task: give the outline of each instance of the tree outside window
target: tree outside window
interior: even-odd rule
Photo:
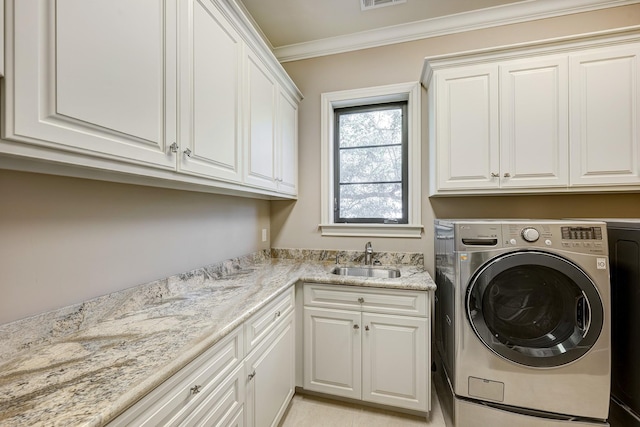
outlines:
[[[407,101],[399,102],[351,107],[335,109],[334,162],[334,223],[390,223],[407,224],[408,220]]]

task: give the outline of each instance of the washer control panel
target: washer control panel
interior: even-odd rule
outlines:
[[[517,220],[459,220],[455,225],[454,237],[456,250],[463,251],[471,250],[475,251],[490,250],[497,248],[528,249],[554,249],[586,254],[605,255],[607,250],[606,224],[599,221],[541,220],[537,221]]]
[[[598,254],[606,253],[606,243],[603,237],[603,226],[588,224],[581,225],[577,224],[560,224],[552,222],[546,223],[532,223],[508,222],[503,224],[504,246],[509,247],[527,247],[552,248],[568,250],[575,252]]]

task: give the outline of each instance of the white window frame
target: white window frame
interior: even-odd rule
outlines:
[[[421,183],[420,84],[416,82],[366,88],[323,93],[321,98],[321,221],[319,225],[322,236],[383,237],[406,238],[421,238],[423,227],[421,223]],[[334,223],[333,207],[334,193],[334,166],[333,162],[334,146],[334,109],[355,106],[391,102],[407,100],[408,131],[408,224],[378,224]]]

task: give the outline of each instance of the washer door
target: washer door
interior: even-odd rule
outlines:
[[[495,258],[483,265],[472,278],[467,290],[466,301],[468,318],[476,334],[489,349],[508,360],[524,365],[535,367],[550,367],[562,365],[576,360],[588,352],[599,336],[603,326],[603,305],[595,285],[585,272],[572,262],[554,254],[537,251],[521,251],[508,253]]]

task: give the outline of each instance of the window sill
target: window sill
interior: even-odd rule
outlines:
[[[378,237],[401,238],[421,238],[423,229],[423,225],[399,224],[320,224],[321,234],[323,236],[365,237]]]

